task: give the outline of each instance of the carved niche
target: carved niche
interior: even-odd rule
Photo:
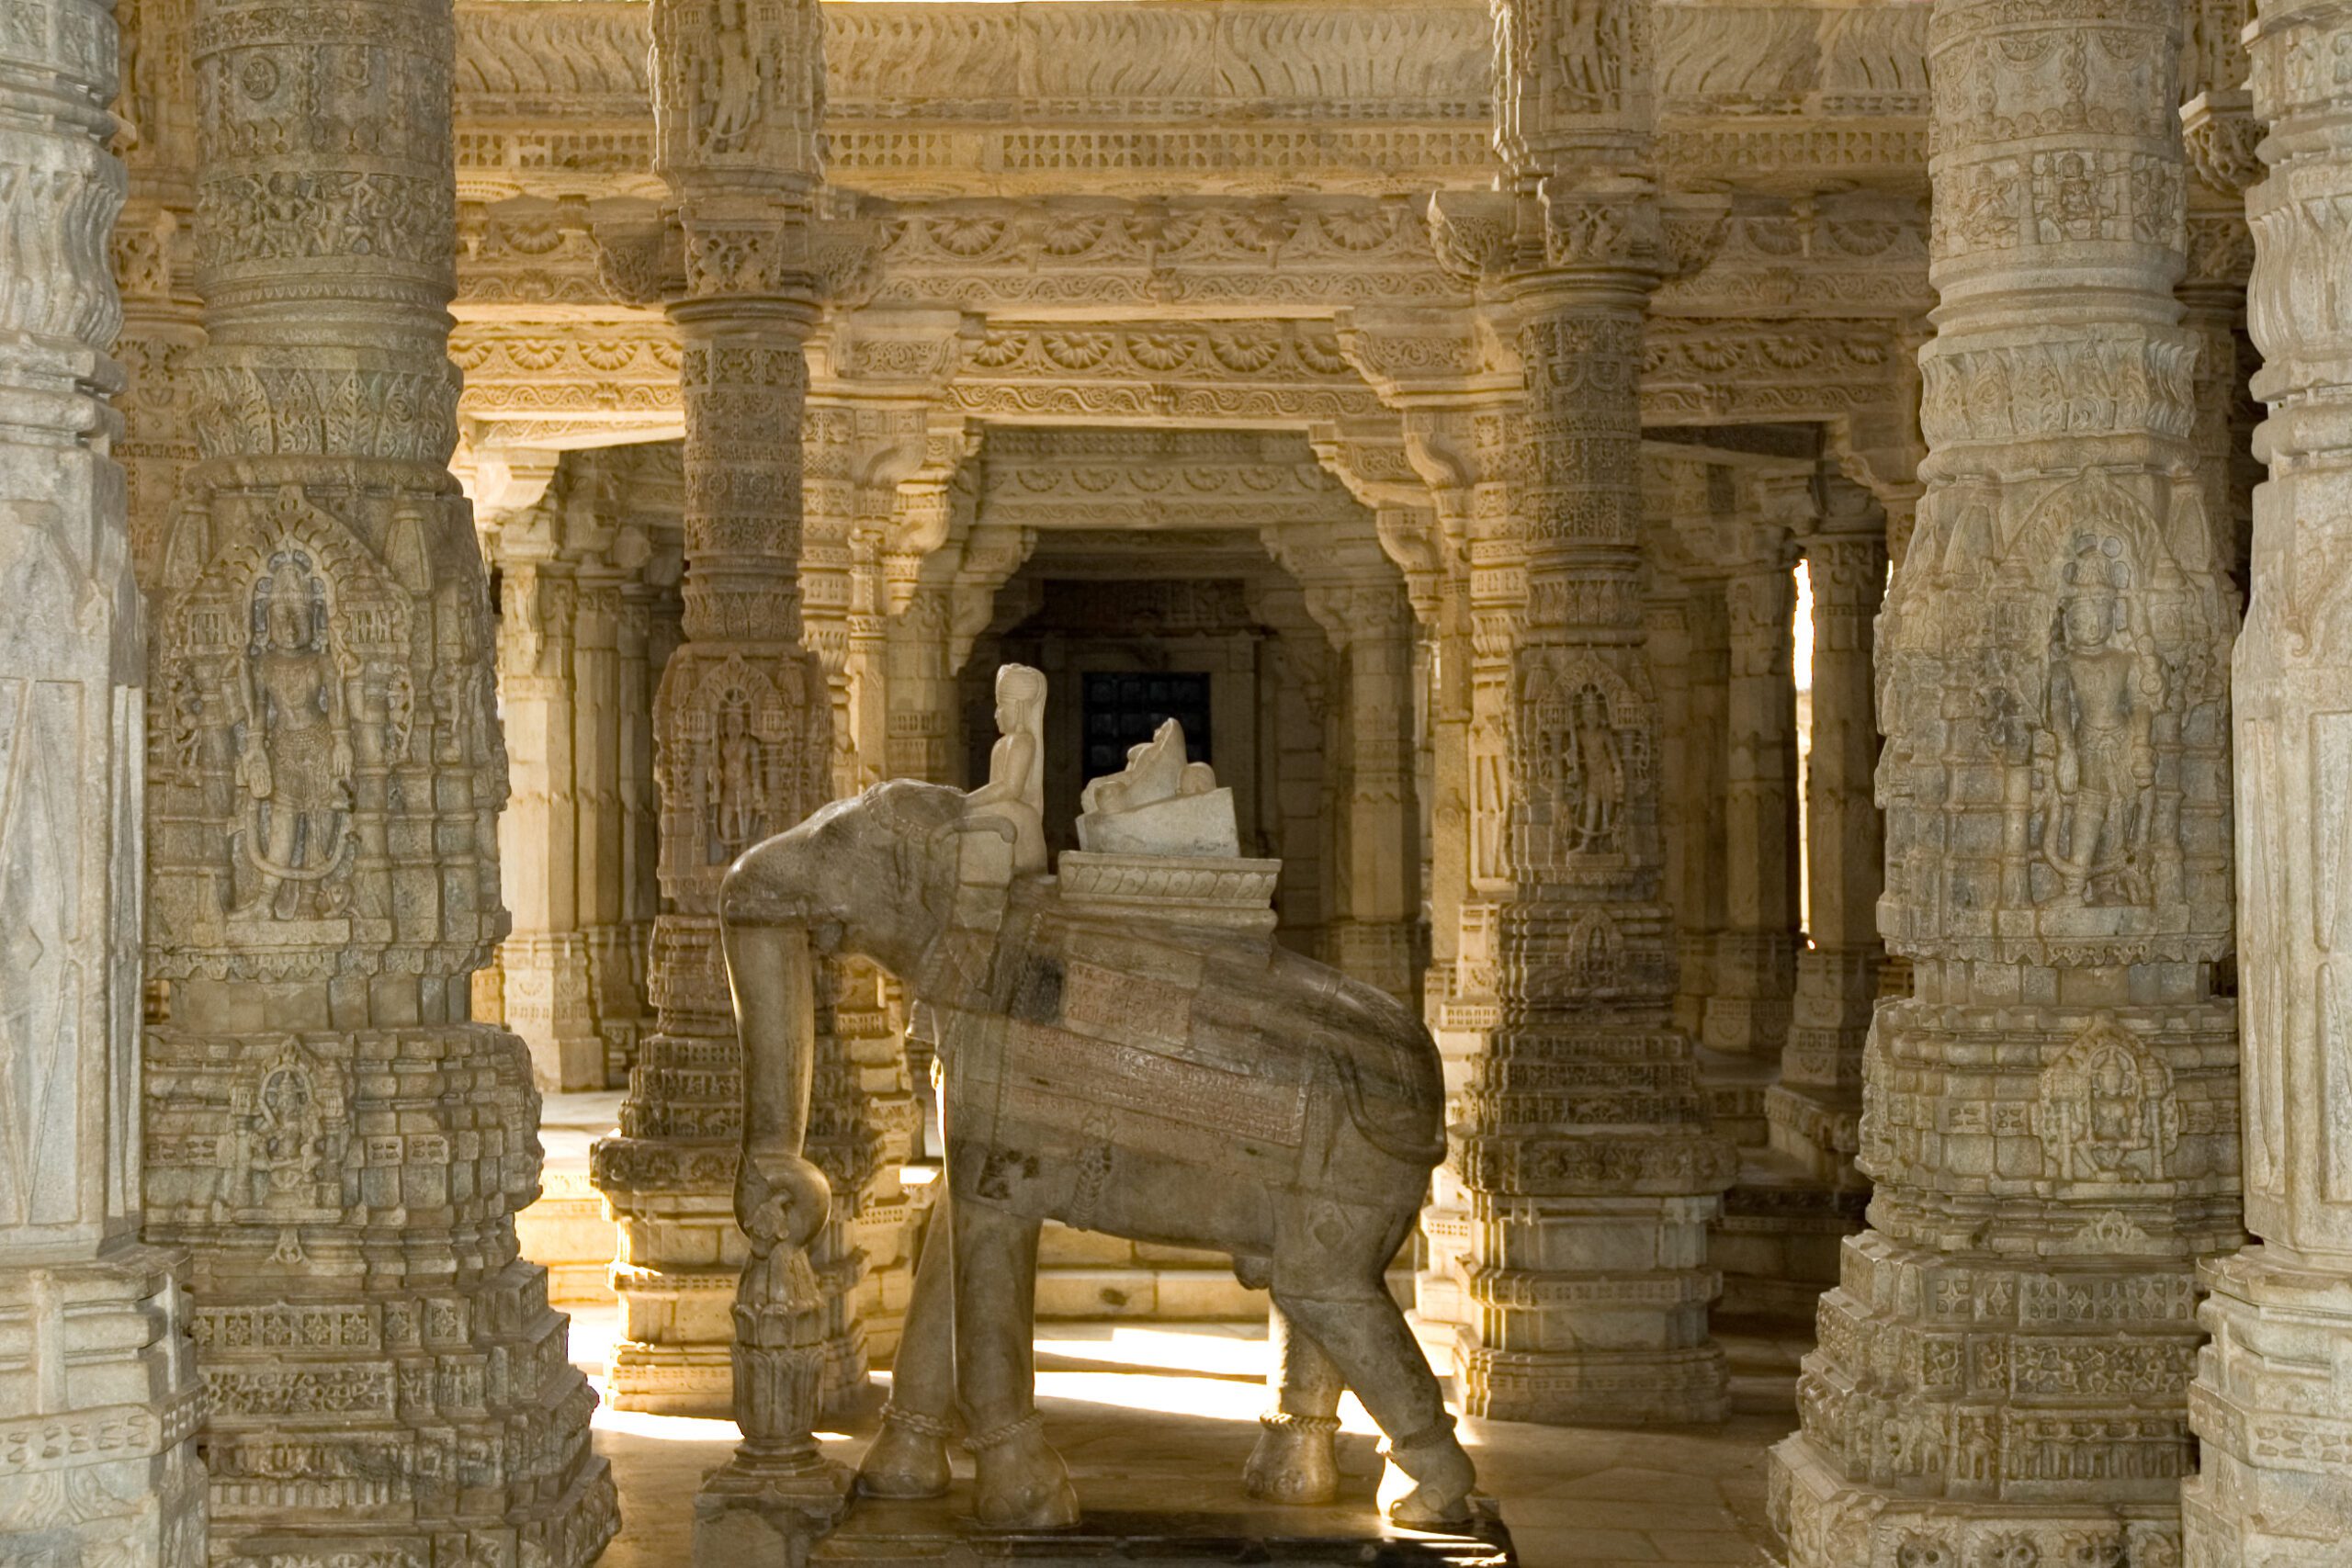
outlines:
[[[2154,956],[2212,957],[2230,924],[2226,646],[2236,618],[2208,552],[2201,499],[2188,485],[2165,485],[2163,525],[2139,490],[2093,469],[2018,503],[1961,483],[1931,497],[1883,618],[1879,701],[1892,739],[1881,761],[1880,795],[1888,811],[1888,931],[1900,948],[1933,929],[1973,953],[2007,962],[2140,962]]]
[[[2180,1106],[2172,1095],[2173,1073],[2160,1055],[2109,1014],[2101,1014],[2042,1072],[2035,1122],[2049,1175],[2063,1180],[2165,1180],[2168,1158],[2179,1139]]]
[[[159,973],[281,977],[365,969],[390,945],[470,952],[499,917],[488,845],[505,767],[481,652],[489,629],[460,573],[432,558],[434,498],[384,502],[368,520],[383,541],[379,549],[298,486],[219,495],[181,513],[166,550],[164,581],[190,584],[160,613],[152,727],[151,929]],[[474,835],[479,885],[472,899],[453,898],[441,873],[412,859],[416,830],[444,849],[458,820]]]
[[[1612,665],[1588,653],[1548,649],[1523,668],[1510,763],[1517,792],[1509,835],[1516,868],[1527,874],[1623,864],[1637,852],[1634,803],[1648,796],[1653,787],[1648,703]]]

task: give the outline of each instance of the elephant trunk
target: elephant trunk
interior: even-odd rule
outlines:
[[[744,1438],[728,1468],[767,1483],[799,1485],[814,1497],[837,1506],[842,1489],[813,1433],[823,1384],[825,1300],[806,1252],[827,1221],[831,1195],[825,1175],[805,1157],[815,1054],[813,959],[805,913],[775,885],[755,883],[749,899],[740,883],[761,871],[748,855],[729,875],[720,898],[721,940],[742,1053],[743,1130],[733,1202],[751,1250],[733,1308],[735,1410]]]
[[[804,1158],[811,1100],[815,1041],[813,959],[808,932],[815,913],[801,879],[790,875],[791,863],[802,859],[787,835],[747,854],[727,875],[719,899],[722,944],[742,1055],[743,1159],[737,1194],[738,1217],[757,1248],[781,1241],[797,1249],[805,1247],[824,1223],[831,1195],[824,1175]]]

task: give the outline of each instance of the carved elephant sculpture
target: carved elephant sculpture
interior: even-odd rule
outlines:
[[[1033,1405],[1035,1277],[1040,1224],[1048,1218],[1135,1240],[1226,1251],[1245,1282],[1271,1289],[1280,1393],[1244,1472],[1253,1493],[1291,1503],[1328,1502],[1337,1486],[1333,1445],[1342,1386],[1353,1388],[1388,1438],[1384,1451],[1402,1476],[1388,1511],[1396,1523],[1430,1528],[1464,1519],[1474,1477],[1435,1382],[1383,1279],[1413,1224],[1443,1143],[1441,1061],[1427,1031],[1389,996],[1276,946],[1268,934],[1171,919],[1113,919],[1069,908],[1052,878],[1012,875],[1008,830],[968,813],[957,790],[897,781],[833,805],[744,854],[727,876],[721,901],[725,947],[753,1095],[797,1084],[806,1128],[808,952],[858,953],[890,969],[937,1017],[948,1191],[922,1257],[884,1426],[858,1476],[870,1495],[934,1496],[948,1485],[947,1439],[959,1409],[975,1458],[976,1511],[988,1526],[1035,1529],[1075,1522],[1077,1501]],[[821,1223],[821,1208],[786,1227],[804,1237]],[[802,1170],[797,1143],[770,1166]]]

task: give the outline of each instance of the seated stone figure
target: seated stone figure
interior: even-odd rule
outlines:
[[[758,1150],[757,1168],[789,1174],[763,1189],[791,1213],[754,1215],[784,1236],[814,1235],[812,1170],[800,1154],[813,1053],[808,950],[859,954],[892,971],[937,1019],[947,1182],[920,1260],[883,1427],[861,1466],[859,1490],[887,1498],[937,1495],[949,1485],[948,1441],[960,1422],[975,1461],[975,1512],[984,1527],[1040,1529],[1075,1522],[1078,1501],[1034,1405],[1034,1287],[1040,1226],[1046,1218],[1133,1240],[1226,1251],[1242,1280],[1272,1291],[1279,1394],[1244,1472],[1252,1493],[1293,1505],[1333,1499],[1338,1401],[1352,1386],[1384,1432],[1397,1477],[1390,1518],[1427,1529],[1467,1520],[1475,1476],[1432,1375],[1385,1282],[1385,1269],[1416,1224],[1430,1171],[1444,1152],[1441,1058],[1422,1023],[1387,994],[1275,945],[1270,929],[1188,919],[1180,898],[1107,915],[1058,879],[1013,874],[997,795],[900,780],[831,806],[743,856],[726,878],[720,908],[746,1062],[746,1125],[786,1132]],[[1087,799],[1096,828],[1208,801],[1224,791],[1187,794],[1181,730],[1171,725]],[[1228,796],[1221,833],[1170,834],[1170,884],[1244,882],[1267,863],[1235,859]],[[1149,854],[1091,857],[1149,877]],[[1006,671],[999,688],[1036,692],[1043,677]]]
[[[996,682],[996,718],[1001,737],[991,749],[989,779],[967,796],[967,812],[976,820],[995,819],[1011,828],[1014,872],[1019,874],[1042,874],[1047,863],[1043,824],[1043,716],[1046,687],[1042,671],[1016,664],[1001,667]]]
[[[1188,762],[1184,734],[1179,721],[1170,717],[1159,726],[1151,740],[1130,748],[1124,772],[1093,780],[1084,788],[1077,828],[1080,848],[1088,852],[1202,856],[1238,854],[1237,818],[1230,789],[1216,786],[1213,771],[1206,763]]]

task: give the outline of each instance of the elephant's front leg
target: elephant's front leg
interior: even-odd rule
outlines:
[[[1303,1334],[1278,1305],[1270,1310],[1270,1336],[1278,1396],[1275,1408],[1261,1417],[1262,1430],[1244,1471],[1245,1484],[1253,1497],[1290,1505],[1319,1505],[1332,1502],[1338,1492],[1335,1438],[1340,1425],[1337,1411],[1345,1386],[1338,1367],[1311,1337]]]
[[[883,1427],[860,1463],[858,1487],[867,1495],[893,1498],[930,1498],[945,1493],[952,1477],[947,1451],[956,1399],[954,1336],[953,1203],[944,1191],[936,1202],[922,1241],[900,1345],[893,1364],[891,1398],[883,1414]]]
[[[955,1327],[958,1381],[975,1462],[975,1512],[982,1526],[1010,1529],[1051,1529],[1074,1524],[1079,1517],[1078,1502],[1061,1459],[1046,1442],[1035,1404],[1034,1315],[1040,1223],[956,1195],[952,1202]]]

